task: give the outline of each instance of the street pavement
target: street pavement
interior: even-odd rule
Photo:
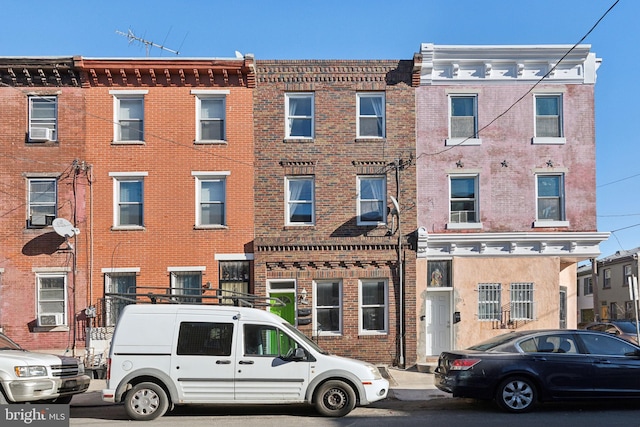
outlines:
[[[382,375],[390,381],[390,388],[387,399],[405,401],[424,401],[437,398],[446,398],[452,396],[448,393],[442,392],[435,387],[434,382],[434,374],[426,372],[420,372],[415,366],[407,369],[401,369],[393,367],[380,367]],[[71,402],[71,406],[82,406],[113,405],[110,403],[102,401],[101,394],[101,390],[106,387],[106,381],[103,379],[92,379],[89,389],[84,393],[74,396]]]

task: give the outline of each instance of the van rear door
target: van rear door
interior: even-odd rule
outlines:
[[[302,360],[294,360],[286,354],[293,354],[295,348],[301,347],[294,339],[276,326],[252,323],[243,323],[239,332],[241,337],[236,343],[237,364],[235,384],[235,396],[236,402],[250,403],[270,403],[303,402],[308,385],[311,362],[307,356]]]
[[[234,336],[237,332],[238,322],[229,316],[212,317],[194,316],[183,317],[179,316],[178,335],[177,344],[172,359],[171,374],[178,389],[180,403],[214,403],[234,400],[234,372],[236,364],[233,349]]]

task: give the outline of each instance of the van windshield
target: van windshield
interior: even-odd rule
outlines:
[[[319,347],[315,342],[310,339],[296,328],[287,322],[283,322],[282,325],[288,329],[298,340],[302,341],[310,347],[316,351],[322,354],[330,354]]]

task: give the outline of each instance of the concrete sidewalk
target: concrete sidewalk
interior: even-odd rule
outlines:
[[[390,381],[390,389],[388,395],[388,399],[392,399],[404,401],[422,401],[437,398],[444,398],[452,396],[437,389],[434,384],[434,375],[431,373],[420,372],[414,367],[404,370],[393,367],[380,367],[381,373]],[[74,396],[71,404],[74,406],[83,406],[110,405],[110,403],[103,402],[101,396],[102,389],[106,387],[106,381],[103,379],[92,379],[88,391],[82,394]]]

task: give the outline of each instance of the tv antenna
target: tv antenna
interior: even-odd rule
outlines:
[[[130,44],[135,41],[144,44],[146,51],[146,56],[149,57],[149,52],[151,47],[155,47],[160,49],[166,51],[179,55],[179,51],[167,48],[167,47],[155,43],[142,38],[135,35],[130,28],[127,33],[117,30],[116,31],[117,34],[124,36],[128,38]]]

